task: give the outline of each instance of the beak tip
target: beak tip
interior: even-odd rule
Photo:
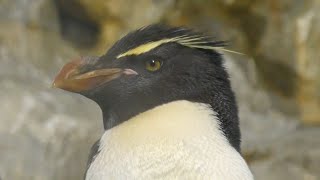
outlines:
[[[56,88],[56,83],[54,81],[51,85],[51,88]]]
[[[51,84],[51,88],[58,88],[57,84],[58,83],[54,82]]]
[[[51,87],[52,88],[61,88],[61,83],[60,83],[55,80],[55,81],[52,82]]]

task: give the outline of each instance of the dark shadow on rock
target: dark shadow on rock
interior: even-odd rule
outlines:
[[[74,1],[54,0],[55,4],[57,8],[60,25],[60,31],[63,38],[71,42],[75,47],[80,48],[89,48],[94,47],[98,41],[98,38],[100,33],[100,29],[98,24],[89,18],[83,7],[78,4]]]
[[[274,60],[262,55],[257,55],[259,56],[255,57],[258,71],[259,74],[267,88],[269,88],[280,95],[288,98],[293,97],[296,95],[297,85],[298,76],[296,72],[286,65],[282,64],[280,60]]]

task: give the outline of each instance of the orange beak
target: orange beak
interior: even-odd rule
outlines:
[[[67,91],[74,92],[81,92],[89,90],[99,86],[103,84],[119,77],[123,74],[128,74],[128,72],[132,74],[135,74],[133,70],[124,70],[119,68],[101,69],[91,71],[87,72],[81,74],[80,71],[81,67],[86,66],[87,62],[81,58],[66,64],[61,70],[56,77],[52,85],[54,87],[62,89]]]

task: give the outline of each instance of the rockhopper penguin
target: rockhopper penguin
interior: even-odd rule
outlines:
[[[236,101],[231,88],[228,75],[223,65],[223,54],[225,43],[186,28],[161,25],[151,25],[131,32],[113,45],[106,54],[100,57],[83,57],[65,65],[54,81],[53,86],[69,91],[81,94],[97,103],[102,110],[105,132],[92,148],[85,177],[86,180],[126,179],[204,179],[227,180],[243,180],[254,179],[246,163],[240,153],[240,134]]]

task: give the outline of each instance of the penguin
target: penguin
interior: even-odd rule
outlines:
[[[228,180],[252,180],[253,176],[247,164],[240,153],[240,133],[238,111],[235,96],[232,90],[228,74],[224,66],[223,52],[227,51],[225,42],[186,27],[172,27],[160,24],[154,24],[132,31],[118,41],[103,55],[99,57],[81,57],[65,65],[55,78],[53,86],[68,91],[80,94],[96,102],[102,110],[104,128],[105,130],[101,137],[92,147],[84,179],[89,180],[124,179],[205,179]]]

